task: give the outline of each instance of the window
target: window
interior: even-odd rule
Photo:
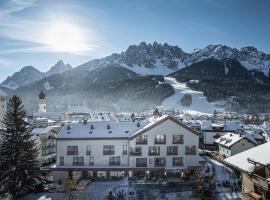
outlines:
[[[91,155],[91,145],[87,145],[86,148],[86,155]]]
[[[111,166],[115,166],[120,165],[120,156],[112,156],[114,157],[110,157],[109,160],[109,165]]]
[[[196,155],[196,146],[194,145],[192,146],[186,146],[185,149],[185,154],[188,155]]]
[[[60,156],[60,166],[63,166],[64,164],[64,156]]]
[[[147,135],[141,135],[137,137],[136,140],[136,144],[147,144]]]
[[[176,144],[183,144],[184,142],[184,140],[183,135],[173,135],[173,142],[171,143]]]
[[[133,156],[141,156],[142,154],[142,148],[140,146],[136,146],[134,147],[130,147],[130,155]]]
[[[166,136],[164,135],[157,135],[155,139],[155,144],[166,144]]]
[[[114,155],[115,154],[115,150],[114,145],[104,145],[103,148],[103,155]]]
[[[5,102],[5,98],[1,97],[1,102]]]
[[[94,156],[89,156],[89,163],[90,167],[92,165],[94,165]]]
[[[149,156],[154,155],[160,155],[160,147],[158,146],[149,146],[148,150],[150,150],[148,152]]]
[[[167,155],[178,155],[178,147],[176,146],[167,146]]]
[[[154,166],[157,167],[165,167],[166,163],[166,159],[164,158],[154,158]]]
[[[136,158],[136,167],[147,167],[147,158]]]
[[[78,146],[67,146],[67,155],[78,155]]]
[[[127,155],[127,145],[123,145],[123,155]]]
[[[84,157],[82,156],[74,156],[73,159],[73,165],[76,166],[83,166],[84,164]]]
[[[183,158],[181,157],[173,157],[173,166],[183,166]]]

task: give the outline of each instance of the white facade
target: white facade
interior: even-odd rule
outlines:
[[[40,99],[39,102],[39,113],[46,113],[46,99]]]
[[[71,126],[64,126],[61,131],[57,139],[57,159],[56,168],[51,170],[65,171],[69,170],[86,171],[97,171],[98,174],[105,171],[110,171],[111,174],[122,171],[127,172],[161,170],[159,171],[173,170],[177,171],[199,166],[199,158],[198,153],[199,137],[196,132],[170,116],[164,116],[149,123],[141,122],[139,127],[137,122],[110,122],[110,129],[107,129],[108,122],[94,122],[86,125],[82,124]]]
[[[8,97],[6,93],[4,93],[1,89],[0,92],[0,129],[4,127],[1,126],[3,126],[1,122],[2,121],[4,116],[6,112]]]
[[[256,142],[251,139],[250,139],[243,135],[231,133],[228,133],[216,140],[217,145],[218,143],[219,149],[219,155],[224,157],[226,158],[242,152],[247,150],[256,146]]]

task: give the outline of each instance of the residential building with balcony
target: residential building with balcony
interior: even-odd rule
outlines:
[[[247,150],[243,152],[230,157],[224,160],[225,163],[241,173],[242,182],[242,186],[241,199],[246,200],[251,200],[255,199],[266,200],[270,199],[270,158],[269,154],[270,150],[270,143],[268,142],[263,144]]]
[[[133,176],[137,174],[152,174],[156,173],[163,174],[167,172],[177,173],[199,167],[199,157],[198,153],[199,137],[197,132],[170,116],[162,116],[145,120],[140,122],[97,122],[73,124],[67,125],[62,128],[56,140],[57,144],[57,159],[56,166],[51,168],[57,178],[63,178],[67,175],[69,171],[80,173],[84,171],[93,176],[102,176],[107,177],[123,175]]]
[[[42,128],[36,128],[31,131],[36,139],[36,144],[38,147],[38,159],[41,163],[43,165],[48,165],[56,162],[56,138],[60,128],[59,126],[48,126],[50,127]]]

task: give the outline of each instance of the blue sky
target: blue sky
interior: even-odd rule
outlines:
[[[125,50],[130,44],[137,44],[142,41],[151,42],[157,41],[162,43],[166,42],[173,45],[177,45],[187,52],[191,51],[195,48],[202,48],[210,44],[224,44],[238,48],[245,46],[255,46],[260,50],[270,53],[270,21],[270,0],[264,0],[95,0],[24,0],[0,0],[0,82],[6,77],[17,71],[23,66],[32,65],[42,71],[48,70],[57,60],[61,59],[70,64],[76,66],[92,59],[101,57]]]

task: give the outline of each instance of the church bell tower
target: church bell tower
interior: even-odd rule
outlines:
[[[39,95],[39,112],[41,113],[45,113],[46,111],[46,96],[43,91],[42,89]]]

